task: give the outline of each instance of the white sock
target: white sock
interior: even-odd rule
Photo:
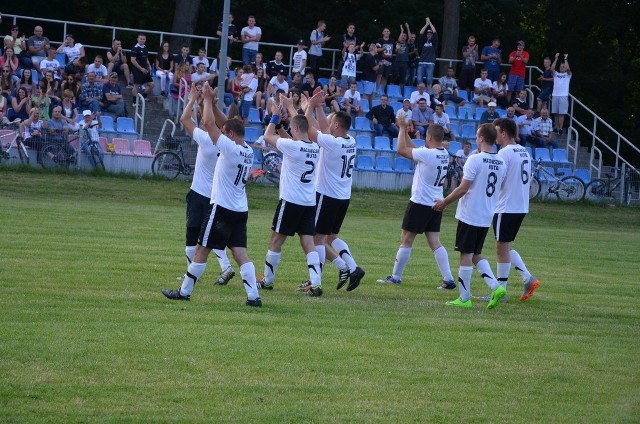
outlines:
[[[507,285],[511,264],[509,263],[497,263],[497,274],[498,280],[497,278],[499,285],[500,285],[506,289],[507,289]]]
[[[487,259],[482,259],[476,264],[476,268],[483,278],[491,290],[492,291],[496,289],[499,285],[492,271],[489,263]]]
[[[243,280],[243,284],[249,300],[254,300],[259,297],[259,295],[256,281],[255,268],[253,262],[248,262],[240,266],[240,273]]]
[[[307,261],[309,272],[310,281],[313,288],[321,285],[321,274],[319,258],[317,251],[312,251],[307,254]]]
[[[412,248],[400,247],[397,252],[392,273],[392,277],[397,280],[401,280],[405,268],[411,256]]]
[[[341,257],[337,257],[331,262],[340,270],[344,270],[349,271],[349,268],[345,261],[340,258]]]
[[[458,284],[460,299],[464,302],[468,301],[471,297],[471,293],[470,289],[473,267],[467,266],[460,266],[458,274]]]
[[[319,259],[320,268],[321,272],[323,270],[326,258],[326,249],[324,245],[324,244],[320,245],[315,245],[316,252],[318,253]]]
[[[528,282],[531,276],[520,255],[516,250],[513,249],[509,251],[511,264],[516,270],[520,275],[524,283]]]
[[[330,245],[337,251],[339,255],[345,262],[349,268],[351,272],[355,271],[357,265],[351,254],[348,246],[342,239],[336,238]]]
[[[453,278],[450,266],[447,252],[443,245],[441,246],[433,252],[438,266],[444,281],[453,281]]]
[[[192,262],[189,266],[187,272],[184,277],[180,292],[181,295],[186,296],[191,294],[197,281],[199,280],[204,273],[208,263],[198,263]]]
[[[213,249],[213,253],[214,252],[216,256],[221,269],[223,271],[230,267],[231,267],[231,265],[226,252],[226,249],[219,250],[217,249]]]
[[[196,247],[197,246],[186,246],[185,249],[185,253],[187,261],[187,268],[189,265],[192,261],[195,253]]]
[[[264,282],[270,284],[274,282],[276,273],[281,257],[281,252],[273,252],[268,250],[266,257],[265,263],[264,274]]]

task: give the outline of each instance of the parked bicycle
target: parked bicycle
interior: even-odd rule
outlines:
[[[186,162],[184,151],[182,145],[183,143],[181,139],[168,135],[162,141],[163,149],[156,154],[152,163],[152,170],[153,174],[163,176],[168,179],[176,179],[180,174],[187,175],[191,175],[194,169],[194,166]]]
[[[2,125],[0,128],[2,130],[11,130],[6,134],[0,135],[0,161],[9,161],[13,159],[17,159],[23,164],[29,164],[30,160],[28,150],[24,143],[24,139],[20,136],[18,131],[20,123],[19,121],[15,121],[8,124]]]
[[[460,185],[462,179],[463,173],[463,166],[464,164],[463,159],[457,156],[453,155],[449,151],[450,159],[446,176],[443,182],[443,191],[445,196],[459,185]]]
[[[546,181],[546,189],[548,194],[555,194],[559,200],[569,202],[574,202],[582,200],[585,195],[585,184],[579,177],[573,176],[564,176],[548,170],[542,165],[542,160],[539,159],[533,162],[533,170],[531,178],[530,195],[531,199],[538,197],[542,190],[542,180]],[[529,174],[524,167],[522,170],[522,178],[528,178]],[[523,166],[529,167],[527,162],[523,162]]]
[[[49,169],[62,168],[69,168],[70,165],[78,162],[77,158],[80,151],[84,151],[92,167],[100,169],[104,172],[105,168],[103,157],[104,153],[100,147],[98,140],[92,140],[87,129],[82,128],[69,134],[56,130],[46,130],[44,144],[41,150],[41,160],[43,168]],[[76,150],[69,144],[74,138],[80,140],[80,149]]]
[[[629,168],[626,168],[624,174],[624,181],[622,178],[622,169],[617,169],[613,170],[616,175],[605,174],[605,178],[594,179],[587,185],[586,190],[585,198],[592,201],[601,202],[606,201],[612,203],[620,199],[628,206],[631,202],[632,196],[631,173]]]

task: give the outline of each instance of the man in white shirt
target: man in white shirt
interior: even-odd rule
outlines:
[[[344,93],[342,102],[341,109],[353,117],[360,115],[362,111],[361,104],[361,96],[357,89],[357,85],[355,82],[350,84],[350,89]]]
[[[291,138],[282,128],[276,130],[280,111],[277,106],[273,106],[270,122],[265,131],[264,140],[279,150],[283,155],[280,179],[279,193],[280,199],[274,215],[270,240],[265,262],[264,275],[258,286],[263,289],[273,290],[277,270],[281,257],[281,249],[288,236],[299,235],[301,246],[306,256],[309,275],[309,284],[305,291],[308,296],[322,296],[320,259],[314,245],[316,204],[315,186],[320,149],[317,143],[309,140],[307,117],[297,114],[291,118],[290,125]]]
[[[86,67],[86,74],[93,72],[96,76],[96,82],[103,83],[107,83],[109,80],[109,75],[107,69],[103,64],[103,57],[100,55],[95,55],[94,62]]]
[[[507,168],[506,176],[499,195],[492,224],[496,240],[496,248],[498,261],[497,266],[498,283],[506,289],[509,273],[512,266],[517,270],[523,281],[524,289],[519,301],[523,302],[529,299],[540,285],[539,281],[531,275],[519,254],[511,245],[518,233],[520,226],[529,210],[529,199],[531,179],[531,159],[526,149],[515,142],[516,131],[517,127],[513,121],[503,117],[496,122],[497,142],[501,147],[497,155],[504,160]]]
[[[478,106],[483,107],[486,102],[491,102],[496,100],[492,96],[493,85],[491,81],[487,77],[489,72],[485,69],[481,69],[481,77],[475,79],[474,84],[474,95],[473,100]]]
[[[203,63],[199,63],[196,68],[196,72],[191,74],[191,83],[201,86],[204,82],[212,81],[216,76],[207,72],[206,73],[206,68]]]
[[[412,107],[416,107],[419,99],[424,98],[426,101],[426,106],[429,107],[431,106],[430,97],[429,93],[426,91],[424,82],[420,82],[417,86],[417,90],[412,92],[409,99]]]
[[[206,270],[208,256],[212,250],[219,251],[229,247],[239,267],[247,297],[245,305],[255,307],[262,306],[256,282],[254,265],[247,255],[247,231],[248,205],[245,187],[253,162],[253,150],[244,142],[244,127],[241,121],[235,119],[227,120],[225,115],[214,105],[217,95],[217,89],[213,89],[205,82],[202,90],[204,96],[203,125],[206,129],[211,142],[218,147],[220,152],[213,176],[209,210],[202,226],[192,261],[189,265],[181,287],[175,290],[166,289],[161,292],[171,300],[189,300],[194,287]],[[189,96],[195,98],[196,89],[193,85]]]
[[[241,33],[241,37],[240,39],[243,44],[242,53],[242,58],[244,66],[255,62],[259,47],[259,43],[262,33],[261,28],[255,25],[256,21],[254,16],[249,16],[247,23],[248,25],[242,28]]]
[[[460,252],[460,265],[458,276],[460,298],[446,303],[449,306],[472,308],[470,285],[474,264],[492,291],[491,298],[488,304],[488,309],[494,309],[506,294],[506,289],[498,283],[487,260],[481,255],[483,246],[488,230],[491,225],[496,205],[506,173],[506,164],[493,151],[496,140],[496,130],[493,124],[481,124],[476,133],[476,141],[479,153],[470,156],[464,166],[462,182],[446,198],[437,200],[432,207],[437,211],[442,211],[448,205],[459,199],[456,211],[457,226],[455,249]]]
[[[552,107],[551,112],[556,115],[554,116],[555,124],[555,131],[562,136],[565,116],[568,112],[568,106],[569,87],[572,76],[568,61],[568,54],[564,54],[564,62],[559,65],[559,72],[555,71],[555,68],[559,57],[559,53],[556,53],[554,61],[551,66],[551,70],[553,71],[553,78],[554,82],[552,96]]]
[[[435,106],[435,112],[433,115],[433,124],[439,125],[443,127],[444,131],[445,138],[449,138],[452,142],[456,140],[456,136],[451,130],[451,126],[448,114],[444,113],[444,109],[442,104],[440,104]]]
[[[286,74],[281,72],[277,74],[279,75],[273,77],[269,80],[268,85],[266,90],[269,97],[275,96],[276,92],[280,89],[287,93],[289,92],[289,85],[285,78],[286,78]]]
[[[300,39],[297,44],[297,51],[293,55],[293,61],[292,74],[300,73],[303,77],[305,73],[305,69],[307,61],[307,52],[304,50],[306,46],[304,40]]]

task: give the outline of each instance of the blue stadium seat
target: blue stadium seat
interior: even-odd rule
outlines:
[[[374,149],[377,150],[385,151],[389,151],[391,150],[389,137],[385,136],[376,136],[374,139]]]
[[[375,162],[375,168],[377,171],[392,172],[393,170],[391,163],[391,159],[389,157],[381,156],[377,156]]]
[[[392,84],[388,84],[387,87],[387,96],[391,99],[398,99],[402,100],[404,96],[400,89],[399,85]]]
[[[365,150],[371,150],[372,148],[371,137],[368,135],[360,135],[356,136],[356,146],[358,150],[364,149]]]
[[[259,131],[257,128],[251,127],[245,127],[245,141],[248,143],[252,143],[256,141],[259,137],[260,136]]]
[[[458,150],[462,149],[462,143],[457,141],[452,141],[450,142],[449,143],[449,148],[448,150],[451,155],[455,155],[458,151]]]
[[[458,96],[462,98],[467,102],[469,102],[470,98],[469,100],[468,94],[466,90],[459,89],[458,92]]]
[[[379,99],[374,99],[371,103],[371,108],[375,107],[376,106],[381,104],[379,103],[381,103]]]
[[[56,61],[57,59],[60,64],[60,69],[64,68],[67,63],[66,56],[64,53],[56,53],[56,57],[55,55]]]
[[[573,175],[573,172],[571,168],[565,167],[561,167],[556,170],[556,175],[558,178],[562,178],[564,177]]]
[[[356,117],[355,120],[354,124],[355,124],[354,128],[358,133],[358,135],[362,135],[359,133],[372,134],[374,132],[371,127],[371,122],[365,117]]]
[[[115,129],[114,124],[113,117],[106,115],[101,116],[102,127],[99,131],[100,134],[105,136],[109,139],[115,137],[117,133]],[[82,115],[78,116],[78,122],[83,122]]]
[[[552,159],[553,162],[560,165],[565,166],[572,167],[573,164],[568,159],[567,153],[565,149],[560,149],[556,148],[558,149],[553,149],[552,154],[553,154]]]
[[[590,171],[587,169],[583,168],[579,168],[574,170],[574,176],[578,177],[579,178],[586,184],[588,184],[591,180],[590,175]]]
[[[374,170],[373,163],[373,159],[371,156],[365,155],[357,155],[356,160],[356,166],[355,164],[356,169],[370,170]]]
[[[412,173],[411,166],[411,162],[409,159],[402,157],[397,157],[394,164],[394,168],[396,172],[405,173]]]
[[[138,134],[135,130],[134,121],[132,118],[124,117],[118,117],[116,123],[116,128],[118,133],[123,134]]]
[[[486,107],[476,107],[475,112],[475,118],[476,120],[480,120],[481,117],[484,112],[488,110],[487,109]]]
[[[507,113],[506,110],[498,108],[497,107],[496,112],[500,118],[502,118],[506,117]]]
[[[369,100],[366,98],[361,98],[361,107],[364,114],[368,113],[370,109]]]
[[[329,82],[329,79],[327,78],[318,78],[317,81],[322,87],[326,86]]]
[[[403,102],[393,101],[388,104],[393,108],[394,112],[394,114],[398,112],[398,110],[402,109],[403,106],[402,103]]]
[[[456,122],[451,122],[451,131],[456,137],[460,136],[460,127],[458,123]]]
[[[413,86],[405,86],[404,91],[404,98],[410,98],[412,93],[413,92],[417,90],[417,87]]]
[[[425,140],[423,139],[412,139],[413,142],[416,147],[417,148],[426,146],[425,145]]]
[[[463,124],[461,130],[461,137],[468,140],[475,140],[476,136],[476,128],[474,124]]]
[[[256,108],[251,107],[249,110],[248,118],[248,122],[252,124],[258,124],[262,125],[263,123],[259,115],[259,110]]]
[[[456,119],[458,115],[457,114],[454,105],[446,105],[444,111],[449,117],[451,119]]]
[[[459,107],[458,112],[458,119],[471,120],[476,120],[473,108],[464,106],[463,107]]]
[[[549,149],[545,147],[541,147],[543,148],[535,148],[534,152],[535,156],[536,159],[540,159],[544,162],[551,162],[550,153],[549,154]]]

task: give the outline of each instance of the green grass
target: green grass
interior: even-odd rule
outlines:
[[[184,198],[189,184],[182,182],[2,170],[0,256],[0,422],[424,422],[637,422],[640,415],[639,270],[637,257],[640,246],[640,210],[627,208],[534,203],[515,246],[543,285],[529,302],[520,305],[521,281],[515,272],[510,275],[509,302],[489,312],[481,301],[471,311],[444,307],[457,293],[435,290],[440,277],[424,238],[418,238],[401,287],[376,284],[375,279],[390,274],[398,244],[401,219],[409,194],[354,193],[351,210],[342,234],[367,274],[360,287],[351,293],[334,290],[337,273],[331,263],[326,268],[323,298],[306,298],[294,289],[308,274],[297,239],[286,242],[274,292],[263,293],[263,309],[244,307],[245,295],[237,276],[228,286],[212,286],[219,267],[213,262],[189,302],[170,302],[159,291],[179,286],[175,278],[184,272]],[[274,188],[250,186],[249,254],[261,274],[277,193]],[[456,224],[453,207],[446,211],[442,232],[455,276],[458,256],[452,249]],[[475,295],[489,292],[475,272],[472,289]],[[484,250],[495,270],[495,251],[489,239]]]

